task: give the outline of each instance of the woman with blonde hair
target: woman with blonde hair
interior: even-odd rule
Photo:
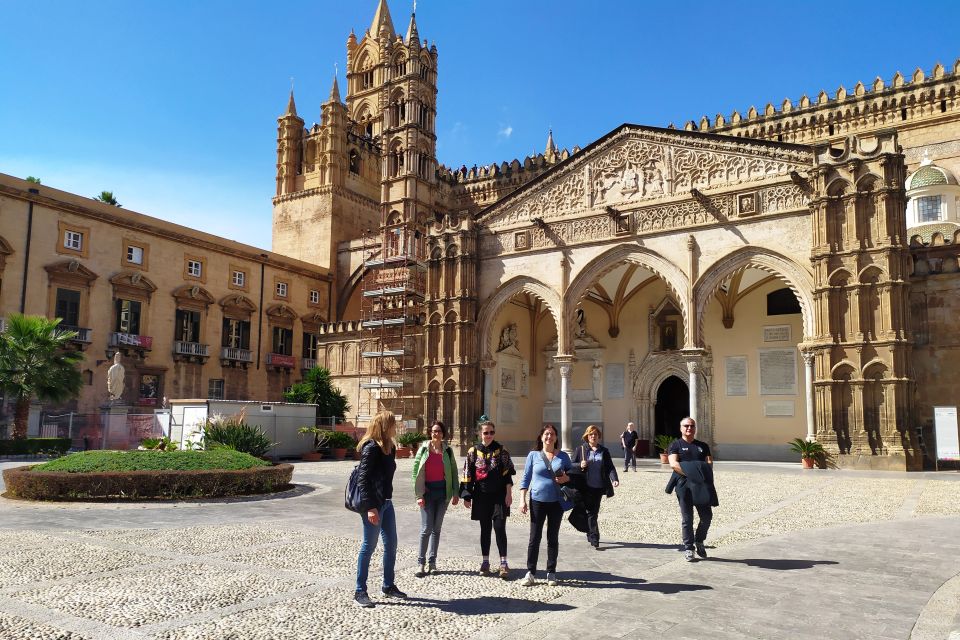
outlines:
[[[358,556],[356,585],[354,599],[357,606],[368,608],[375,606],[367,592],[367,580],[371,556],[376,548],[378,536],[383,541],[384,549],[382,594],[387,597],[404,599],[406,595],[398,589],[394,582],[394,574],[397,546],[396,517],[392,501],[393,477],[396,469],[394,440],[396,425],[394,414],[384,410],[374,417],[357,446],[360,456],[358,480],[362,509],[363,536]]]
[[[609,451],[602,443],[602,435],[598,427],[589,424],[582,437],[583,443],[574,452],[573,465],[578,464],[585,480],[582,484],[580,493],[586,510],[588,528],[587,539],[594,548],[599,550],[599,540],[598,517],[600,505],[603,496],[612,497],[614,493],[613,488],[619,486],[618,475]]]

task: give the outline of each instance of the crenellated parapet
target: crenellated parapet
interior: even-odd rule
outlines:
[[[769,103],[760,110],[752,106],[742,115],[738,110],[727,116],[718,113],[713,119],[705,115],[698,121],[689,121],[683,126],[686,130],[807,144],[883,128],[900,128],[906,124],[947,115],[957,116],[960,111],[960,62],[959,58],[949,69],[938,63],[929,73],[917,68],[908,78],[898,71],[888,83],[879,77],[870,83],[858,82],[851,91],[842,86],[833,92],[821,91],[813,100],[805,94],[796,101],[785,99],[777,105]]]

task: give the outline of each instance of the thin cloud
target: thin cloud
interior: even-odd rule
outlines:
[[[501,127],[497,134],[498,137],[502,139],[509,139],[513,132],[513,127],[510,125],[501,125]]]

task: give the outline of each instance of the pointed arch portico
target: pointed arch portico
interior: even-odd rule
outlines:
[[[481,359],[488,360],[493,350],[492,339],[492,327],[497,315],[502,307],[512,298],[521,293],[527,293],[541,299],[553,317],[559,333],[561,329],[560,313],[561,309],[561,297],[554,289],[540,281],[529,276],[517,276],[499,286],[492,295],[488,297],[479,310],[477,322]]]

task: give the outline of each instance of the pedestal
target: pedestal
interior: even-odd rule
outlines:
[[[115,404],[110,403],[101,406],[101,449],[109,449],[126,450],[131,448],[127,420],[127,416],[131,408],[129,405]],[[133,443],[133,448],[137,447],[140,443]]]

